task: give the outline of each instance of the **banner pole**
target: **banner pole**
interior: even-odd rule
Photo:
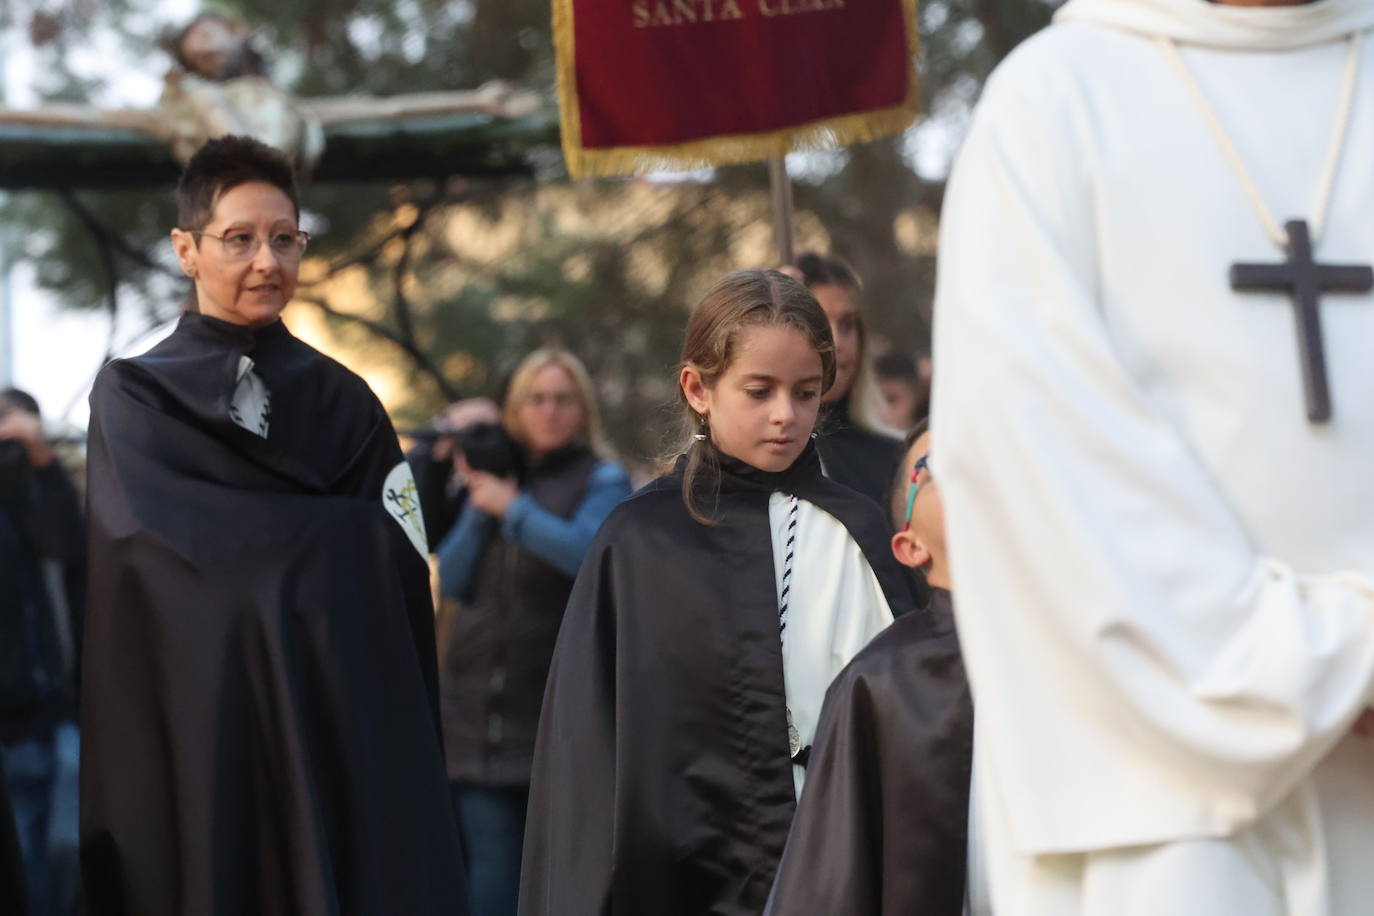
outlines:
[[[795,260],[793,225],[794,206],[791,180],[788,174],[784,157],[773,157],[768,160],[774,228],[774,235],[781,265],[791,265]]]

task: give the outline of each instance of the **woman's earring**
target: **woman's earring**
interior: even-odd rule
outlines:
[[[699,442],[707,442],[709,430],[706,418],[702,417],[700,423],[699,430],[693,437],[694,441]]]
[[[818,438],[818,433],[813,431],[810,435],[810,438],[814,440]]]

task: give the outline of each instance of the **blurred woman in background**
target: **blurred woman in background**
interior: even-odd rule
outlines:
[[[886,408],[885,418],[888,425],[899,430],[909,430],[929,415],[930,387],[929,377],[922,374],[921,361],[904,352],[892,351],[876,357],[873,361],[874,375]]]
[[[885,406],[868,358],[866,332],[860,305],[861,282],[855,272],[840,259],[808,251],[799,256],[794,270],[827,314],[834,340],[836,364],[835,382],[822,398],[827,408],[817,426],[817,445],[825,475],[881,503],[890,473],[900,457],[901,444],[894,431],[885,424]]]
[[[456,463],[469,495],[454,527],[438,548],[442,592],[461,603],[452,617],[441,662],[440,690],[447,763],[466,858],[473,913],[496,916],[515,913],[530,771],[544,687],[564,609],[582,558],[605,517],[631,490],[626,470],[605,458],[593,386],[581,361],[566,351],[542,348],[526,357],[513,373],[499,425],[471,425],[458,435]]]

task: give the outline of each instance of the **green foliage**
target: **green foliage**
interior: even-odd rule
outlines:
[[[768,264],[766,169],[760,166],[717,170],[709,184],[664,185],[650,192],[642,181],[567,182],[555,170],[538,186],[525,182],[323,186],[309,188],[304,200],[318,234],[311,255],[365,273],[369,302],[357,302],[330,281],[303,288],[304,299],[329,312],[340,331],[411,366],[412,395],[397,411],[402,423],[421,422],[454,394],[498,393],[502,377],[522,354],[539,344],[559,342],[585,357],[600,385],[610,433],[624,456],[639,459],[659,453],[665,445],[657,411],[673,400],[672,378],[686,310],[712,279],[727,269]],[[944,166],[984,78],[1016,43],[1046,23],[1057,0],[929,0],[921,6],[921,69],[926,116],[913,134],[806,159],[796,190],[800,245],[830,249],[851,261],[866,280],[865,310],[876,339],[910,352],[927,347],[933,278],[933,237],[943,190]],[[214,5],[253,22],[276,76],[301,96],[398,93],[474,87],[494,77],[551,94],[553,63],[547,0],[224,0]],[[1,215],[30,228],[24,253],[39,264],[42,282],[74,308],[109,306],[109,279],[88,223],[54,195],[18,195]],[[80,193],[78,200],[125,243],[115,258],[122,300],[163,315],[175,306],[177,284],[167,278],[168,193]],[[141,59],[158,60],[156,0],[81,0],[66,5],[55,32],[39,49],[47,71],[42,89],[50,98],[99,98],[64,65],[72,48],[101,31],[116,33]],[[38,16],[43,0],[11,0],[10,27]],[[517,239],[493,256],[490,240],[498,228]]]

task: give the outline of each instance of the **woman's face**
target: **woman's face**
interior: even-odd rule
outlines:
[[[202,313],[235,324],[252,328],[265,326],[277,320],[296,288],[301,254],[283,255],[276,253],[270,240],[297,233],[297,215],[289,198],[278,187],[262,182],[251,182],[234,187],[219,198],[203,234],[177,229],[172,232],[173,243],[184,271],[195,280],[198,305]],[[241,243],[246,236],[256,237],[257,249],[249,258],[231,256],[229,249],[235,240]]]
[[[529,388],[517,409],[518,421],[524,435],[526,448],[535,455],[548,453],[571,444],[583,431],[586,421],[585,413],[575,381],[566,369],[557,365],[546,365],[535,371]]]
[[[811,292],[825,312],[829,321],[835,346],[835,379],[833,384],[825,393],[823,399],[825,403],[832,403],[847,396],[852,386],[859,363],[861,344],[861,319],[858,302],[854,292],[847,287],[836,284],[823,284],[811,288]]]
[[[680,381],[688,403],[697,414],[707,417],[711,440],[721,452],[762,470],[776,472],[790,467],[806,446],[818,415],[823,372],[821,357],[807,337],[792,327],[763,326],[745,329],[736,342],[734,360],[709,389],[695,368],[683,368]]]

